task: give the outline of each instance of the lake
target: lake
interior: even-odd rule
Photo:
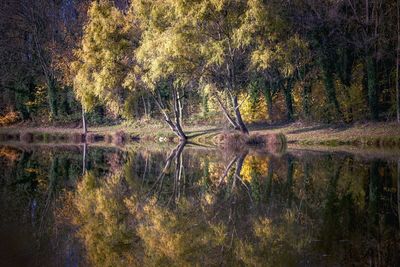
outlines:
[[[400,179],[398,157],[378,152],[349,151],[345,152],[290,148],[272,153],[257,150],[229,151],[190,145],[173,147],[168,145],[110,147],[73,145],[2,145],[0,149],[0,239],[0,266],[260,266],[400,266],[399,201]]]

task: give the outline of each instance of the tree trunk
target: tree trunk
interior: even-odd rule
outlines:
[[[400,226],[400,159],[398,159],[397,162],[397,206],[398,216],[399,228]]]
[[[208,99],[206,94],[204,92],[202,95],[202,116],[205,117],[207,116],[205,115],[207,115],[209,111],[208,106]]]
[[[292,188],[293,186],[293,181],[294,169],[294,165],[293,158],[290,156],[288,156],[287,161],[287,180],[286,184],[288,203],[288,207],[290,208],[292,204],[291,205],[293,194]]]
[[[236,164],[236,168],[234,174],[231,191],[233,192],[233,189],[234,191],[236,185],[236,181],[238,178],[241,179],[240,174],[243,167],[243,164],[246,157],[248,153],[247,151],[246,151],[242,153],[237,157]]]
[[[182,184],[186,183],[183,181],[182,183],[183,171],[184,166],[183,165],[183,161],[182,152],[185,145],[186,144],[182,143],[180,144],[180,148],[177,152],[175,160],[176,161],[175,168],[175,179],[174,184],[176,184],[176,195],[175,199],[178,200],[179,200],[181,193],[181,184]]]
[[[56,86],[54,78],[50,77],[47,79],[48,95],[48,99],[50,114],[50,119],[54,119],[57,115],[58,112],[57,107],[57,103]]]
[[[217,94],[215,94],[215,96],[221,108],[223,113],[229,122],[234,128],[235,130],[239,130],[239,126],[236,122],[231,116],[226,108]]]
[[[334,80],[334,76],[331,64],[327,59],[322,59],[321,66],[322,67],[324,84],[326,95],[329,103],[334,106],[336,112],[340,117],[341,118],[343,117],[342,114],[338,100],[337,101],[336,90]]]
[[[370,221],[375,224],[378,220],[378,211],[380,196],[380,192],[379,185],[380,181],[379,172],[379,160],[375,160],[371,163],[370,167],[369,176],[369,188],[368,197],[369,201],[368,206],[368,213]]]
[[[179,137],[180,141],[185,142],[186,142],[187,138],[187,137],[183,131],[181,126],[180,123],[180,117],[175,117],[175,123],[173,122],[168,114],[164,109],[162,104],[157,98],[157,97],[152,94],[151,95],[160,111],[163,115],[165,121],[173,132]],[[177,108],[178,106],[177,102],[179,99],[177,98],[175,92],[174,94],[174,106],[175,116],[180,116],[181,112],[177,112]]]
[[[187,139],[187,137],[184,132],[181,125],[182,110],[183,110],[181,99],[180,95],[178,90],[174,89],[174,102],[175,120],[175,126],[176,128],[181,141],[186,141]]]
[[[305,118],[309,118],[311,112],[310,111],[310,101],[312,86],[309,82],[305,82],[303,88],[302,101],[303,113]]]
[[[162,189],[163,185],[163,181],[166,174],[170,173],[170,168],[172,163],[174,159],[176,159],[175,174],[175,179],[173,188],[173,192],[175,195],[176,186],[177,182],[181,179],[183,171],[182,156],[182,152],[186,144],[186,142],[181,142],[171,151],[166,160],[166,162],[162,171],[153,184],[152,188],[149,190],[151,191],[157,187],[158,187],[158,192],[160,193]],[[172,200],[172,197],[168,203]]]
[[[284,92],[285,100],[287,111],[287,117],[288,121],[294,120],[293,119],[294,110],[293,112],[292,90],[292,86],[293,82],[289,78],[286,82],[286,86],[285,84],[283,90]]]
[[[353,122],[353,112],[352,101],[350,93],[351,82],[352,78],[352,70],[355,58],[354,53],[354,47],[346,45],[348,46],[342,47],[339,51],[339,60],[340,64],[338,64],[339,68],[338,72],[340,80],[343,86],[342,90],[345,94],[347,101],[348,106],[346,110],[346,115],[348,116],[346,119],[347,122]],[[349,39],[352,37],[345,37]]]
[[[86,143],[87,129],[87,123],[84,109],[82,106],[82,129],[85,141]]]
[[[373,58],[369,55],[367,55],[366,60],[367,79],[368,93],[368,101],[371,117],[371,119],[376,120],[378,120],[379,115],[378,110],[378,96],[376,78],[375,68],[375,64]]]
[[[268,111],[268,116],[270,121],[274,120],[273,119],[272,99],[272,97],[271,88],[272,90],[271,82],[268,86],[267,81],[265,81],[264,86],[264,90],[262,91],[267,105]]]
[[[141,97],[143,104],[145,116],[146,118],[148,115],[147,108],[145,100],[143,95],[141,95]]]
[[[266,178],[265,183],[264,195],[265,203],[268,203],[269,200],[272,192],[272,187],[273,183],[272,181],[274,172],[273,171],[273,162],[270,156],[268,164],[268,170]]]
[[[400,55],[400,7],[399,0],[397,0],[397,5],[396,3],[397,11],[397,42],[396,61],[396,108],[397,118],[397,122],[400,123],[400,92],[399,85],[400,87],[399,80],[399,75]]]
[[[249,132],[242,118],[239,107],[238,101],[238,97],[235,95],[233,98],[233,103],[236,120],[236,124],[238,125],[241,132],[245,134],[249,134]]]
[[[150,96],[149,98],[148,96],[146,97],[147,101],[147,108],[149,117],[152,117],[152,109]]]
[[[84,144],[83,145],[82,165],[82,175],[84,175],[86,173],[87,169],[87,145],[86,140]]]

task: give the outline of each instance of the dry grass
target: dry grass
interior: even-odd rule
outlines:
[[[264,149],[272,152],[276,152],[280,151],[285,148],[286,144],[286,139],[284,135],[280,133],[276,134],[264,134],[254,133],[249,135],[245,135],[237,132],[223,132],[214,138],[216,144],[224,149],[227,149],[231,151],[239,151],[244,150],[249,148]]]
[[[118,145],[122,145],[126,143],[128,139],[128,135],[123,131],[121,130],[119,131],[118,131],[114,134],[112,138],[115,144]]]
[[[294,144],[312,146],[320,145],[333,147],[346,145],[390,147],[400,147],[400,127],[397,123],[391,122],[366,123],[350,125],[346,125],[306,124],[297,122],[288,124],[271,126],[256,126],[250,127],[251,131],[251,137],[247,140],[242,140],[240,135],[233,134],[230,140],[225,140],[231,145],[241,146],[241,144],[252,145],[256,146],[261,143],[265,145],[270,145],[274,143],[282,143],[278,134],[282,132],[288,144]],[[89,127],[88,141],[112,143],[117,144],[123,144],[132,140],[138,140],[156,142],[163,140],[167,142],[179,142],[170,129],[159,124],[149,124],[147,125],[133,125],[129,126],[125,125],[121,125],[102,127]],[[82,142],[80,128],[57,128],[53,127],[45,128],[29,128],[14,126],[16,127],[0,127],[0,140],[6,141],[15,136],[23,141],[30,142],[53,142],[54,136],[58,136],[55,141],[62,141],[63,138],[71,142],[77,143]],[[221,143],[218,138],[224,139],[226,135],[221,128],[201,126],[184,126],[189,138],[194,142],[211,145]]]
[[[314,124],[304,124],[298,122],[284,125],[261,127],[254,129],[254,132],[259,134],[274,133],[282,132],[286,136],[288,143],[294,143],[306,145],[325,145],[329,146],[350,145],[373,146],[391,146],[400,144],[400,125],[392,122],[386,122],[366,123],[350,125],[336,125]]]

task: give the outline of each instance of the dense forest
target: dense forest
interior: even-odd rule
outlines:
[[[88,120],[90,124],[119,123],[123,121],[156,120],[165,121],[181,139],[187,139],[182,124],[203,124],[224,123],[246,134],[248,123],[289,121],[340,122],[349,123],[368,120],[394,120],[399,118],[400,2],[392,0],[269,0],[114,0],[83,1],[73,0],[5,0],[0,2],[0,125],[7,125],[19,121],[25,121],[35,125],[49,124],[66,125]]]

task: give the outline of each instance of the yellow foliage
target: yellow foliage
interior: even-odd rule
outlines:
[[[132,25],[128,27],[123,13],[109,1],[94,1],[91,5],[88,11],[88,15],[89,19],[84,29],[84,35],[82,41],[81,48],[74,52],[78,60],[70,64],[75,74],[74,81],[74,87],[77,97],[83,104],[86,109],[91,109],[100,101],[116,113],[121,112],[122,100],[120,91],[124,82],[126,65],[125,57],[131,52],[131,45]]]
[[[263,157],[255,155],[248,155],[245,159],[243,163],[243,165],[240,174],[243,180],[249,182],[254,178],[259,178],[263,176],[267,173],[269,165],[269,163],[265,157]]]
[[[154,199],[144,207],[144,211],[146,222],[140,225],[138,229],[138,233],[144,243],[146,257],[145,264],[153,266],[167,265],[180,266],[190,266],[194,263],[205,265],[216,264],[220,259],[212,257],[212,253],[215,249],[220,250],[220,246],[225,242],[226,231],[223,225],[213,225],[207,222],[199,211],[197,206],[185,200],[181,200],[177,205],[177,210],[172,212],[165,208],[157,206]],[[206,253],[210,257],[203,257]]]
[[[264,96],[260,95],[256,98],[258,99],[252,100],[251,98],[247,97],[243,94],[241,94],[239,103],[243,103],[240,107],[240,109],[242,116],[245,121],[250,123],[255,122],[264,121],[267,119],[268,115],[268,111],[266,102]]]
[[[342,106],[342,110],[344,114],[346,119],[348,120],[352,117],[353,120],[362,120],[369,111],[363,87],[363,64],[355,64],[352,71],[352,76],[351,87],[347,88],[337,80],[336,83],[337,88],[341,88],[341,90],[338,90],[338,99]]]
[[[3,116],[0,116],[0,127],[2,126],[6,126],[15,123],[20,120],[20,114],[17,112],[12,111],[10,112],[9,112]]]
[[[132,248],[136,245],[134,237],[134,232],[129,228],[128,211],[124,203],[126,189],[124,183],[123,178],[119,172],[101,181],[97,181],[95,176],[91,173],[88,173],[83,176],[82,181],[78,184],[74,204],[77,210],[77,216],[74,220],[76,224],[80,226],[78,233],[86,247],[89,261],[95,266],[123,266],[137,264],[139,255],[133,254],[127,248]]]

